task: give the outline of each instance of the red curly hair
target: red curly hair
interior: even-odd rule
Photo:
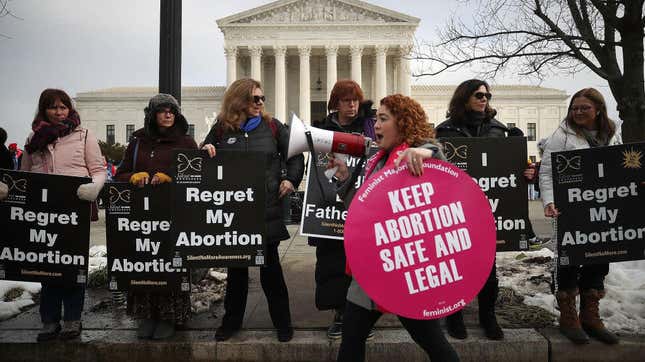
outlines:
[[[387,96],[380,100],[380,105],[385,106],[395,119],[398,132],[401,138],[401,142],[404,142],[411,146],[419,146],[432,140],[434,136],[434,131],[428,121],[427,115],[422,107],[418,102],[411,98],[400,94],[396,94]]]

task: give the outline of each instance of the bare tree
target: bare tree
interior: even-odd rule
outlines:
[[[417,76],[435,75],[444,71],[475,63],[481,66],[480,76],[492,77],[502,70],[517,69],[520,75],[541,78],[563,72],[575,73],[587,68],[605,80],[617,102],[618,115],[624,122],[622,128],[623,139],[627,142],[645,141],[645,99],[643,47],[645,19],[643,15],[644,0],[478,0],[471,2],[477,15],[470,24],[453,17],[439,33],[440,43],[435,45],[419,41],[412,57],[421,61],[425,68]]]
[[[23,20],[23,19],[17,16],[10,10],[9,5],[9,1],[11,0],[0,0],[0,18],[6,17],[8,16],[14,18],[14,19]],[[11,39],[11,37],[7,35],[0,33],[0,37],[8,39]]]

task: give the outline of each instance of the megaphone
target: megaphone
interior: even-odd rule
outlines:
[[[287,158],[309,151],[308,134],[310,134],[313,147],[316,152],[347,154],[353,156],[361,156],[368,155],[371,139],[358,134],[330,131],[306,125],[293,113],[290,125],[290,131]]]

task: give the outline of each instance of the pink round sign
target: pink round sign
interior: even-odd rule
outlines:
[[[494,259],[496,247],[496,233],[492,211],[485,195],[469,175],[449,163],[433,159],[424,161],[424,174],[420,177],[411,176],[406,165],[395,168],[384,168],[370,177],[356,193],[349,209],[344,231],[346,255],[354,278],[370,297],[387,311],[412,319],[436,319],[453,313],[462,308],[476,296],[489,276]]]

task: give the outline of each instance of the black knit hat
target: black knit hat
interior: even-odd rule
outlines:
[[[172,95],[160,93],[150,99],[148,106],[144,110],[145,115],[144,126],[145,131],[148,135],[155,136],[159,136],[158,126],[156,120],[156,114],[165,108],[170,108],[175,116],[175,123],[173,127],[178,130],[177,132],[183,135],[187,133],[188,129],[188,123],[184,116],[181,114],[181,110],[178,101]]]

